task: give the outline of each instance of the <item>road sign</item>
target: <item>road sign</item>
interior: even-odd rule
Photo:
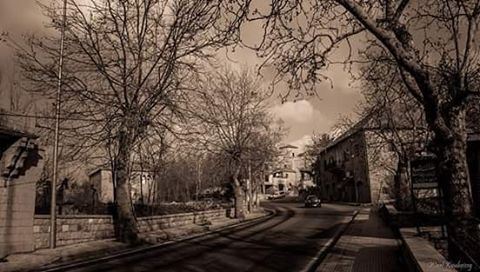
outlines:
[[[413,189],[429,189],[438,188],[436,162],[433,156],[423,156],[411,161],[410,165],[411,167],[411,177],[412,185]]]

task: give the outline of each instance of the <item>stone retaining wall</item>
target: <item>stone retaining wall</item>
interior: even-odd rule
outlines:
[[[198,212],[156,216],[138,218],[138,222],[139,228],[140,233],[147,232],[155,231],[167,228],[177,227],[182,226],[194,224],[199,225],[203,225],[208,224],[212,220],[226,217],[227,213],[225,209],[218,209],[216,210]]]
[[[114,237],[114,231],[113,220],[110,215],[69,215],[57,217],[57,245],[59,246],[79,243],[96,240],[106,239]],[[140,233],[156,231],[163,229],[195,224],[200,225],[208,224],[212,220],[226,218],[226,209],[219,209],[200,212],[186,213],[158,216],[144,217],[138,218],[138,224]],[[49,248],[50,222],[50,215],[36,215],[34,219],[33,229],[34,237],[34,249]]]
[[[383,206],[380,211],[386,221],[390,226],[398,228],[421,226],[436,226],[444,224],[443,219],[440,215],[429,214],[419,213],[421,212],[416,213],[411,211],[398,211],[392,204],[388,204]]]
[[[60,246],[73,244],[102,239],[113,238],[114,234],[113,221],[111,216],[107,215],[70,215],[66,216],[61,216],[57,217],[57,245]],[[36,215],[34,219],[34,224],[33,228],[35,243],[35,249],[44,248],[49,247],[50,223],[50,215]]]
[[[456,265],[450,263],[425,239],[418,236],[415,228],[403,228],[399,230],[402,242],[402,250],[404,258],[409,269],[409,271],[428,272],[453,272],[458,271],[452,267]],[[470,263],[470,269],[466,269],[465,271],[473,271]]]

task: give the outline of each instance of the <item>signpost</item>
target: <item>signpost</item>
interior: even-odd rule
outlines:
[[[439,188],[437,169],[437,161],[435,155],[422,155],[410,161],[411,184],[411,188],[412,202],[414,208],[414,212],[417,213],[418,211],[418,200],[422,199],[417,197],[417,192],[422,191],[434,191],[437,199],[438,199],[438,212],[442,215],[444,210],[443,207],[442,195],[440,187]],[[417,227],[417,231],[420,232],[419,225],[420,224],[416,223]],[[444,230],[444,226],[442,224],[442,233],[445,234]]]
[[[410,162],[411,173],[412,189],[434,189],[438,188],[435,157],[431,156],[423,156],[415,159]]]

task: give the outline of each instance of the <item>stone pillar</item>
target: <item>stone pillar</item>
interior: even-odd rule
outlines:
[[[43,153],[33,139],[28,137],[22,137],[17,134],[10,134],[4,131],[0,133],[0,224],[0,258],[13,253],[33,251],[34,247],[33,230],[33,222],[35,206],[36,186],[36,182],[40,177],[43,166]]]

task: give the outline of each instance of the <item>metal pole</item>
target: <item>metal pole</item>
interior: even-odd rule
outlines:
[[[63,13],[61,33],[60,52],[58,74],[58,82],[56,98],[55,128],[54,144],[53,165],[53,178],[51,184],[51,209],[50,216],[51,220],[50,225],[50,248],[56,248],[56,182],[58,178],[58,155],[59,133],[60,106],[61,100],[61,93],[63,70],[64,39],[65,37],[66,14],[67,6],[67,0],[64,0],[63,5]]]

